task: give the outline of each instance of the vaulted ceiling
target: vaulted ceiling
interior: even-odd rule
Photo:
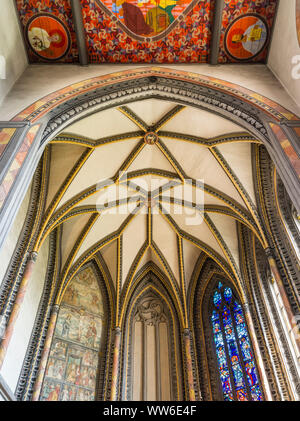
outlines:
[[[18,11],[30,62],[99,63],[107,62],[128,63],[203,63],[266,62],[278,0],[71,0],[15,0]]]
[[[45,233],[60,225],[61,229],[61,271],[62,283],[84,263],[97,254],[100,258],[116,290],[129,289],[134,276],[145,264],[152,262],[169,280],[175,293],[185,295],[196,263],[200,253],[204,253],[215,261],[230,278],[240,279],[240,266],[237,221],[247,226],[260,238],[257,218],[252,169],[251,144],[260,142],[237,125],[212,113],[167,101],[155,99],[146,99],[84,117],[55,138],[47,148],[46,152],[49,156],[47,207],[48,218]]]

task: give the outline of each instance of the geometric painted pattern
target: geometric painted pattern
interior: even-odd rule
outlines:
[[[214,15],[214,0],[80,0],[89,63],[209,63],[211,44]],[[30,62],[41,62],[58,61],[67,63],[78,62],[78,52],[70,0],[39,1],[35,0],[16,0],[28,52]],[[262,0],[258,1],[248,0],[225,0],[222,21],[220,39],[219,62],[224,63],[241,61],[266,62],[268,45],[277,6],[277,0]],[[69,37],[71,47],[60,55],[58,49],[64,47]],[[227,31],[230,27],[234,31],[228,45]],[[239,54],[231,53],[239,50]],[[31,23],[35,21],[33,29]],[[249,18],[241,20],[244,16]]]

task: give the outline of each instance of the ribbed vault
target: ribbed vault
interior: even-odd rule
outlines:
[[[251,143],[261,144],[259,140],[234,123],[207,111],[156,99],[146,99],[86,116],[69,126],[64,132],[57,135],[47,147],[44,154],[44,172],[47,184],[46,212],[37,243],[37,249],[49,233],[59,226],[61,234],[61,286],[57,299],[58,303],[68,283],[80,267],[99,252],[114,286],[117,299],[116,324],[121,324],[124,311],[122,307],[129,293],[136,273],[151,262],[162,271],[169,281],[185,324],[189,318],[186,297],[195,264],[201,252],[213,259],[239,288],[241,277],[237,229],[237,222],[244,224],[254,233],[262,245],[266,243],[256,205],[253,182]]]

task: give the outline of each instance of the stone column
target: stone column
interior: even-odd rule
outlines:
[[[188,392],[188,400],[191,401],[196,401],[195,394],[194,382],[193,371],[192,360],[191,351],[192,347],[191,340],[191,333],[189,329],[184,329],[184,336],[183,334],[184,342],[184,347],[186,363],[187,376]]]
[[[118,374],[120,354],[121,338],[121,329],[117,326],[114,331],[114,342],[113,361],[112,372],[111,391],[111,395],[110,400],[112,401],[116,401],[118,397]]]
[[[14,329],[24,298],[27,288],[28,281],[30,280],[32,274],[33,268],[37,258],[37,253],[35,252],[29,253],[29,254],[25,269],[22,280],[19,287],[10,317],[0,346],[0,370],[2,366],[6,355],[6,354]]]
[[[34,388],[32,397],[32,401],[38,401],[41,392],[42,384],[44,376],[49,355],[52,341],[55,329],[57,319],[59,310],[59,305],[54,305],[52,308],[51,315],[49,323],[46,337],[40,363],[38,372]]]
[[[285,288],[282,282],[281,277],[277,265],[270,248],[265,250],[268,260],[271,271],[279,292],[290,326],[294,339],[299,351],[300,351],[300,333],[298,325],[290,304]]]

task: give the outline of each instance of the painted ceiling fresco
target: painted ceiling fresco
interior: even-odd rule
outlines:
[[[138,63],[205,63],[209,62],[212,34],[214,23],[214,0],[80,0],[89,62],[94,63]],[[70,0],[16,0],[30,62],[53,62],[76,63],[79,59]],[[264,62],[267,56],[269,42],[278,0],[225,0],[222,19],[219,54],[219,63],[227,63],[248,61]]]

